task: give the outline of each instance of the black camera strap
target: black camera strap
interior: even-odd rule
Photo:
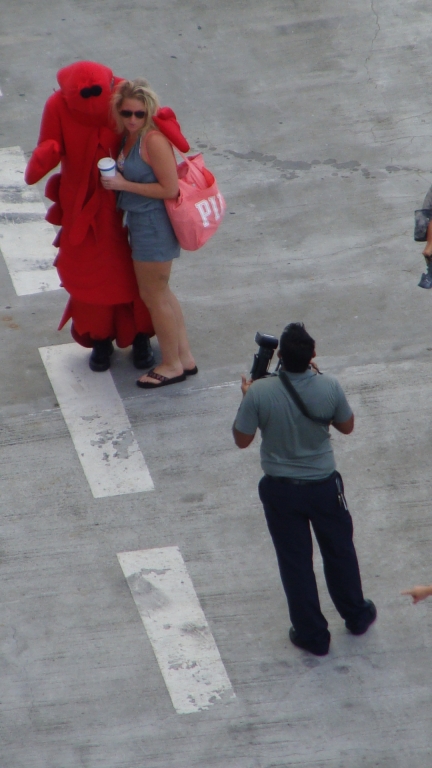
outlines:
[[[288,376],[286,371],[279,370],[279,378],[298,408],[305,417],[318,424],[329,426],[332,421],[313,416],[308,410],[305,404],[296,390]]]

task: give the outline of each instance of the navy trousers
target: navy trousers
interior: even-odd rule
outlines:
[[[269,530],[275,547],[282,582],[286,594],[291,622],[300,639],[318,650],[327,648],[330,640],[327,621],[321,611],[312,560],[313,546],[310,525],[312,525],[322,555],[325,577],[330,596],[338,612],[348,624],[360,624],[368,610],[364,600],[356,552],[353,543],[353,525],[349,512],[339,501],[335,475],[323,482],[318,484],[293,484],[278,478],[264,476],[259,483],[259,493],[264,509]]]

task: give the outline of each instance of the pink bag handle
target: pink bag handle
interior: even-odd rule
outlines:
[[[208,184],[205,176],[191,161],[188,157],[184,154],[166,137],[171,145],[175,156],[176,151],[187,164],[191,176],[198,188],[203,189],[207,188]],[[144,145],[145,153],[149,159],[147,148],[146,146],[147,138],[152,132],[161,132],[159,131],[150,131],[144,135]]]
[[[207,186],[207,182],[205,177],[203,173],[193,164],[189,158],[170,142],[174,152],[174,155],[176,151],[187,164],[192,177],[198,188],[205,189]]]

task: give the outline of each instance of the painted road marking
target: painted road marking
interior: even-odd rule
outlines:
[[[36,187],[28,187],[24,181],[26,161],[20,146],[0,149],[0,247],[17,295],[27,295],[60,289],[57,272],[53,266],[56,250],[51,244],[56,234],[54,227],[43,220],[46,210]]]
[[[19,146],[0,149],[0,210],[2,214],[7,213],[45,214],[46,210],[36,186],[26,186],[24,179],[24,174],[26,166],[26,160],[21,149]]]
[[[0,219],[0,247],[16,293],[20,296],[55,290],[60,288],[57,272],[52,266],[56,251],[51,244],[53,237],[53,230],[52,226],[43,221],[19,222]]]
[[[178,546],[162,548],[119,553],[117,556],[151,643],[175,710],[180,714],[188,714],[207,709],[218,701],[236,697],[196,594]]]
[[[63,345],[39,348],[40,353],[92,493],[95,498],[154,490],[153,482],[143,456],[134,435],[128,418],[110,372],[94,373],[88,367],[89,351],[74,343]]]

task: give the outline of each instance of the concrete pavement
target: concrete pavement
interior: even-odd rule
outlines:
[[[432,581],[431,551],[429,385],[432,376],[431,293],[416,287],[422,269],[421,246],[412,242],[413,216],[431,183],[429,9],[423,2],[286,2],[175,2],[48,0],[1,1],[1,149],[20,145],[27,156],[35,146],[42,109],[60,67],[79,59],[100,60],[125,77],[147,76],[164,103],[173,106],[194,149],[202,149],[228,203],[222,230],[200,253],[184,253],[173,271],[173,287],[182,302],[200,375],[156,394],[138,391],[128,352],[116,352],[111,374],[156,490],[94,499],[37,349],[71,342],[68,333],[55,331],[66,300],[61,291],[17,297],[4,260],[0,258],[0,317],[2,386],[0,392],[2,671],[0,765],[6,768],[313,768],[430,768],[432,748],[431,691],[432,602],[413,606],[398,594],[403,587]],[[338,466],[344,476],[366,595],[378,604],[378,621],[363,638],[349,636],[329,600],[317,557],[318,586],[333,637],[329,656],[319,660],[292,647],[288,639],[289,621],[274,554],[255,488],[260,475],[258,441],[243,453],[233,446],[230,429],[240,397],[237,381],[251,366],[256,329],[277,335],[290,320],[302,320],[317,341],[318,363],[342,381],[358,419],[353,436],[334,435]],[[117,557],[117,553],[178,546],[236,696],[192,714],[177,714]]]

